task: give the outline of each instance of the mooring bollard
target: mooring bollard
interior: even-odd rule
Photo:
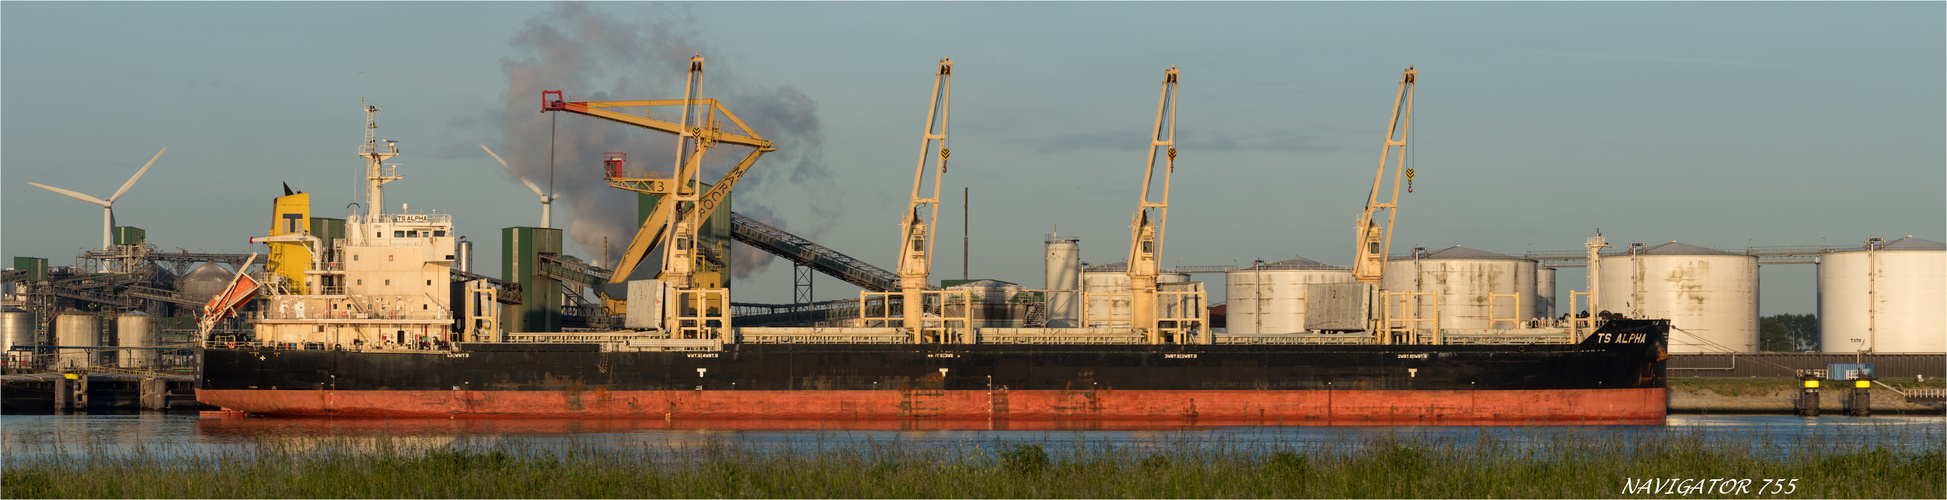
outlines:
[[[1819,379],[1813,376],[1801,376],[1801,387],[1797,403],[1797,412],[1799,416],[1815,417],[1819,415]]]
[[[139,385],[140,391],[140,408],[144,410],[168,410],[167,402],[168,390],[167,380],[151,376],[140,381]]]
[[[1853,381],[1853,386],[1848,395],[1847,410],[1849,415],[1860,417],[1870,416],[1870,403],[1872,378],[1861,378]]]

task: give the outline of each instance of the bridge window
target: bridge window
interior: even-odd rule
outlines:
[[[396,238],[401,237],[405,237],[405,232],[403,231],[395,230],[394,233],[394,237]]]
[[[440,230],[434,230],[432,236],[435,237],[446,237],[446,231]]]

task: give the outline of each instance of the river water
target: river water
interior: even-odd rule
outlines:
[[[1450,427],[1295,427],[1105,428],[1092,424],[1009,426],[1003,423],[963,423],[945,428],[915,428],[911,422],[827,422],[813,429],[762,424],[681,426],[658,420],[401,419],[317,419],[237,417],[210,412],[95,415],[0,415],[0,449],[9,460],[34,457],[123,453],[199,456],[245,454],[266,447],[301,451],[314,447],[382,449],[405,452],[455,448],[544,450],[576,447],[662,449],[728,444],[755,450],[860,445],[872,446],[989,448],[1024,443],[1043,445],[1055,450],[1104,445],[1139,448],[1185,446],[1271,451],[1360,444],[1380,438],[1512,443],[1517,446],[1621,438],[1622,443],[1682,438],[1713,446],[1744,446],[1756,451],[1791,453],[1796,450],[1873,447],[1938,449],[1947,433],[1947,416],[1802,417],[1771,415],[1672,415],[1663,426]]]

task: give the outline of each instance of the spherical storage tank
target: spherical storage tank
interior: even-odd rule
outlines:
[[[1599,262],[1599,307],[1592,315],[1604,310],[1634,318],[1669,319],[1672,325],[1668,345],[1671,353],[1755,352],[1757,345],[1758,264],[1755,256],[1672,242],[1650,247],[1635,246],[1625,255],[1603,256]]]
[[[65,347],[98,347],[100,343],[100,318],[93,315],[78,313],[65,313],[56,318],[56,344]],[[95,359],[95,351],[90,349],[60,349],[58,366],[64,368],[84,368],[96,365]]]
[[[152,317],[139,311],[132,311],[121,315],[117,320],[118,344],[122,347],[153,347],[157,344],[155,324]],[[157,351],[145,350],[125,350],[119,352],[119,363],[122,368],[148,368],[156,366]]]
[[[1939,353],[1947,350],[1947,243],[1908,237],[1888,243],[1871,242],[1861,248],[1822,255],[1818,267],[1819,313],[1821,328],[1821,350],[1830,353],[1851,353],[1861,350],[1889,353]]]
[[[1523,321],[1544,315],[1546,310],[1537,290],[1537,262],[1513,256],[1456,246],[1428,253],[1416,251],[1414,256],[1393,258],[1387,262],[1382,288],[1389,292],[1433,292],[1438,294],[1439,319],[1441,329],[1463,329],[1516,328],[1516,324],[1504,321],[1496,324],[1489,321],[1490,315]],[[1432,318],[1434,312],[1430,301],[1419,301],[1419,318]],[[1491,297],[1492,294],[1512,294],[1516,297]]]
[[[1300,257],[1272,263],[1260,263],[1247,268],[1226,273],[1227,329],[1228,333],[1259,334],[1296,333],[1304,331],[1307,286],[1316,283],[1340,283],[1353,281],[1350,269],[1321,263]]]

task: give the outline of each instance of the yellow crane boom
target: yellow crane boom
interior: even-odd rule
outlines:
[[[1380,161],[1369,197],[1356,225],[1358,247],[1352,275],[1356,281],[1379,286],[1383,279],[1385,261],[1389,253],[1398,202],[1401,174],[1411,179],[1412,173],[1405,168],[1406,135],[1410,127],[1416,71],[1410,65],[1402,75]],[[1394,174],[1390,198],[1382,203],[1380,195],[1389,160],[1394,162]],[[1385,210],[1386,224],[1382,229],[1376,222],[1377,211]],[[1395,157],[1392,150],[1399,147],[1399,154]]]
[[[922,132],[922,150],[917,165],[908,209],[903,213],[900,259],[898,265],[903,307],[903,326],[910,331],[916,343],[921,341],[923,293],[928,284],[940,196],[940,190],[950,151],[946,143],[949,111],[952,61],[943,58],[939,64],[926,122]],[[921,188],[929,170],[936,170],[930,195],[922,197]],[[929,210],[923,216],[921,210]]]
[[[574,113],[676,135],[679,141],[678,156],[671,183],[650,183],[657,186],[640,192],[663,195],[632,239],[628,248],[616,264],[610,283],[624,283],[644,258],[658,248],[668,248],[658,276],[681,288],[688,285],[690,269],[693,265],[695,233],[703,214],[712,213],[754,162],[764,154],[775,150],[772,142],[763,138],[717,100],[697,97],[704,60],[699,54],[691,59],[684,99],[612,101],[571,101],[560,91],[543,91],[542,110]],[[753,150],[704,193],[698,194],[696,190],[703,152],[720,144],[731,144],[749,147]],[[654,117],[657,107],[683,107],[681,120],[674,122]],[[722,121],[727,121],[736,128],[728,132],[721,128]],[[611,184],[618,186],[639,185],[611,179]],[[640,115],[627,112],[632,109],[643,109]],[[677,244],[663,246],[672,240]]]
[[[1156,312],[1158,264],[1167,219],[1169,187],[1176,152],[1174,148],[1175,98],[1179,72],[1173,65],[1167,72],[1159,98],[1158,110],[1152,132],[1142,191],[1138,209],[1132,217],[1132,237],[1128,256],[1130,284],[1132,326],[1144,332],[1147,342],[1154,344],[1161,341]],[[1152,181],[1159,151],[1164,153],[1166,165],[1159,201],[1151,201]]]

